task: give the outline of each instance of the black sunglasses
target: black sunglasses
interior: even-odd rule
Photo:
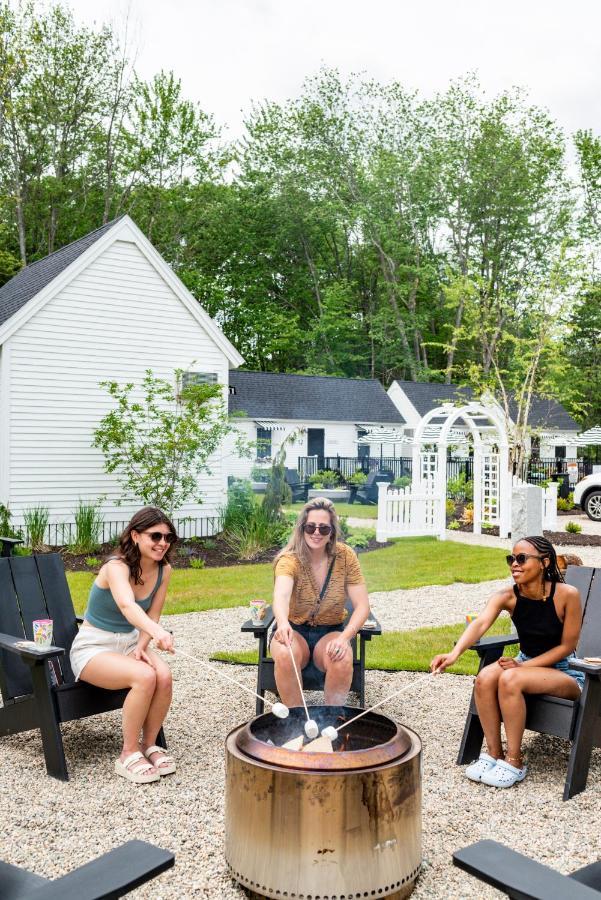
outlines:
[[[157,531],[150,532],[146,531],[144,533],[149,535],[150,539],[154,542],[157,543],[161,541],[161,539],[165,540],[168,545],[172,544],[177,540],[177,536],[171,532],[165,534],[161,532]]]
[[[332,530],[332,525],[322,524],[317,525],[314,523],[305,523],[303,526],[303,531],[311,535],[318,531],[320,535],[325,536],[330,534]]]
[[[518,565],[522,565],[529,559],[535,559],[542,560],[548,557],[531,554],[523,553],[519,553],[515,555],[511,554],[506,556],[506,561],[508,565],[512,565],[515,561]]]

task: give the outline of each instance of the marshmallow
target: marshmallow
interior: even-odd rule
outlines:
[[[308,719],[304,725],[304,729],[306,736],[310,739],[315,739],[319,734],[319,728],[317,724],[314,720]]]
[[[280,702],[276,702],[272,707],[272,712],[277,718],[283,719],[287,718],[289,714],[289,710],[287,706]]]
[[[333,741],[337,739],[338,735],[336,728],[332,726],[328,726],[321,730],[321,735],[329,740]]]

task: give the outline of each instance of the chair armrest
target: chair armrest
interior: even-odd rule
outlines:
[[[28,894],[29,900],[96,900],[108,897],[120,897],[168,869],[174,865],[174,854],[146,842],[137,840],[132,840],[88,863],[83,865],[62,877],[45,884]]]
[[[382,628],[379,622],[373,614],[374,613],[370,613],[367,621],[373,621],[376,623],[375,627],[366,628],[364,625],[359,631],[358,635],[363,638],[364,637],[368,639],[373,635],[382,635]]]
[[[582,671],[592,677],[600,678],[601,674],[601,664],[588,663],[581,659],[571,659],[569,662],[569,667],[578,671]]]
[[[523,900],[565,900],[566,896],[573,900],[593,900],[600,897],[598,892],[563,875],[495,841],[483,840],[457,851],[453,855],[453,863],[463,870],[502,891],[512,898]]]
[[[519,638],[516,632],[506,635],[496,635],[482,638],[467,649],[478,651],[477,652],[500,648],[510,645],[514,645],[519,642]]]
[[[26,662],[36,662],[40,660],[48,660],[60,656],[64,654],[64,648],[54,646],[46,647],[35,645],[30,641],[24,647],[25,640],[17,637],[0,633],[0,648],[19,656]]]
[[[241,632],[252,632],[258,639],[261,635],[265,634],[271,625],[274,619],[273,611],[271,605],[266,608],[264,619],[259,623],[254,623],[251,618],[245,622],[241,627]]]

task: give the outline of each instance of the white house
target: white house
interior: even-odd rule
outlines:
[[[531,441],[533,454],[543,459],[550,458],[575,458],[577,454],[576,438],[580,427],[560,403],[554,400],[535,396],[532,400],[529,418],[529,424],[533,431]],[[412,437],[415,428],[422,418],[433,409],[446,402],[463,403],[475,399],[476,395],[471,388],[451,384],[429,383],[421,383],[396,380],[389,386],[388,395],[407,422],[405,433],[408,437]],[[510,412],[516,407],[510,402]]]
[[[337,467],[338,458],[347,459],[353,472],[357,457],[370,454],[370,445],[359,443],[362,438],[383,432],[388,438],[401,437],[404,420],[378,380],[243,371],[234,369],[230,374],[229,410],[238,428],[251,440],[257,442],[258,461],[272,458],[289,435],[296,431],[297,439],[286,447],[286,467],[299,468],[299,459],[310,457],[313,464],[308,471],[324,467]],[[238,459],[232,454],[227,463],[229,473],[238,477],[249,477],[254,460]],[[371,453],[380,454],[381,446],[375,450],[372,442]]]
[[[113,404],[99,384],[103,380],[139,382],[147,368],[160,377],[173,380],[175,368],[194,371],[203,380],[219,382],[227,393],[230,368],[243,362],[239,354],[129,217],[124,216],[25,268],[0,289],[0,502],[10,507],[15,524],[22,524],[24,510],[38,504],[49,506],[51,521],[71,521],[78,501],[92,502],[102,497],[105,519],[125,520],[139,504],[116,505],[122,493],[115,478],[104,473],[102,454],[91,447],[94,428]],[[211,475],[202,476],[202,504],[189,504],[178,513],[195,517],[215,516],[224,502],[227,476],[221,457],[213,460]]]

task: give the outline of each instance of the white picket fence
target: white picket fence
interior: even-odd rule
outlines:
[[[378,516],[376,530],[376,539],[383,542],[392,537],[405,536],[436,535],[445,540],[444,518],[446,514],[445,506],[440,497],[430,493],[413,493],[410,486],[406,488],[393,489],[386,483],[379,483]]]

